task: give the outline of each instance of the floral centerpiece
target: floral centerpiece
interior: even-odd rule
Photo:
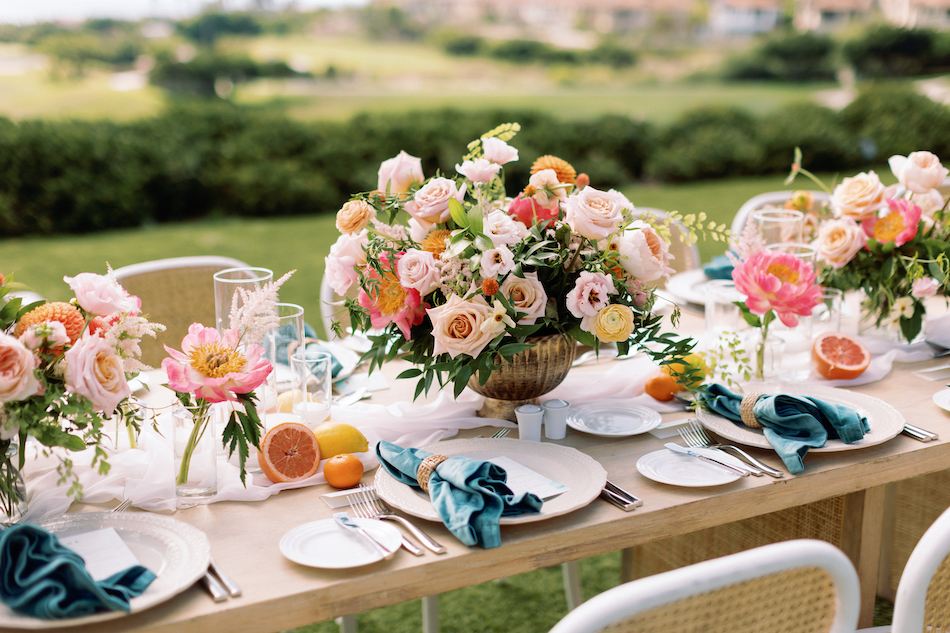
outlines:
[[[220,336],[216,329],[197,323],[191,325],[178,350],[164,346],[169,355],[161,364],[168,378],[167,386],[174,391],[183,406],[192,408],[194,423],[177,467],[176,486],[185,485],[188,480],[192,455],[199,441],[209,430],[212,406],[217,403],[234,403],[222,435],[222,443],[231,456],[237,449],[241,481],[246,482],[245,464],[249,454],[249,446],[259,446],[262,426],[256,409],[257,397],[254,392],[267,378],[273,369],[269,361],[263,358],[264,349],[261,345],[264,335],[279,324],[276,307],[278,289],[295,271],[291,271],[275,281],[269,282],[253,292],[240,288],[234,295],[229,318],[229,328]]]
[[[817,248],[819,261],[824,265],[819,278],[821,284],[843,290],[862,290],[866,297],[863,308],[874,326],[896,328],[908,342],[914,340],[921,332],[926,309],[923,300],[928,296],[950,294],[950,215],[946,201],[938,189],[950,171],[943,167],[938,157],[929,152],[919,151],[906,156],[892,156],[889,164],[899,183],[885,188],[876,172],[870,171],[846,178],[832,190],[801,166],[801,152],[797,151],[788,183],[799,173],[810,178],[831,195],[828,205],[817,205],[809,192],[796,192],[786,206],[797,208],[806,213],[806,227]]]
[[[381,164],[377,190],[355,195],[337,214],[337,227],[342,233],[326,259],[326,273],[333,291],[343,296],[353,330],[368,332],[373,346],[365,355],[375,367],[403,352],[415,366],[399,376],[418,379],[416,396],[435,384],[453,384],[456,397],[467,384],[484,385],[497,369],[537,343],[538,335],[555,335],[569,342],[572,358],[575,340],[594,347],[604,343],[615,344],[621,354],[636,346],[664,362],[686,355],[693,341],[661,332],[660,318],[651,312],[655,299],[653,284],[670,273],[669,229],[660,218],[639,218],[633,205],[620,192],[597,190],[565,160],[543,155],[533,165],[528,185],[513,199],[506,196],[503,165],[518,160],[520,152],[508,143],[521,127],[505,123],[470,143],[454,177],[437,175],[425,180],[420,160],[403,152]]]
[[[109,470],[108,456],[102,445],[105,421],[111,418],[123,421],[131,428],[138,428],[136,409],[130,403],[129,375],[148,369],[139,359],[141,355],[140,342],[143,336],[153,336],[165,326],[150,322],[140,313],[141,301],[126,292],[116,281],[110,269],[107,275],[84,273],[64,279],[76,296],[69,302],[38,302],[23,306],[22,299],[10,295],[18,286],[0,274],[0,507],[8,521],[13,521],[23,498],[22,481],[19,472],[25,465],[25,451],[20,451],[17,465],[12,460],[14,439],[22,446],[30,436],[47,448],[60,447],[73,452],[95,447],[91,465],[104,475]],[[58,467],[63,482],[71,481],[69,494],[81,497],[81,485],[72,471],[72,460],[63,456]]]

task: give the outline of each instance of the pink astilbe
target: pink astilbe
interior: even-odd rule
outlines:
[[[737,290],[747,296],[746,305],[753,314],[764,315],[770,310],[774,310],[779,319],[788,327],[795,327],[798,323],[798,316],[810,316],[813,308],[821,299],[821,288],[815,282],[816,276],[812,264],[803,261],[791,254],[778,251],[763,250],[755,253],[736,267],[731,274]]]
[[[238,288],[233,297],[231,310],[229,315],[230,329],[239,332],[240,343],[244,345],[256,345],[262,343],[265,333],[279,325],[279,319],[276,309],[276,304],[278,300],[278,290],[297,270],[291,270],[277,280],[265,283],[261,288],[250,292],[242,288]]]
[[[239,334],[235,329],[228,329],[221,337],[215,328],[205,327],[199,323],[193,323],[182,342],[180,351],[164,346],[170,357],[163,360],[162,366],[168,377],[168,387],[180,393],[192,393],[197,398],[213,403],[238,400],[235,394],[249,393],[262,384],[272,370],[270,363],[261,358],[265,350],[259,345],[247,345],[242,352],[238,352]]]

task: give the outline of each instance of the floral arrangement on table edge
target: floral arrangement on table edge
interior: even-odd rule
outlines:
[[[661,318],[651,313],[656,298],[652,284],[670,273],[669,226],[657,217],[637,218],[634,207],[620,192],[597,190],[564,159],[543,155],[533,165],[528,186],[512,200],[505,195],[503,165],[519,159],[518,150],[508,143],[521,128],[517,123],[502,124],[471,143],[453,178],[438,174],[425,180],[420,160],[403,151],[380,166],[377,191],[357,194],[338,211],[336,226],[342,233],[326,259],[326,273],[333,291],[343,296],[352,329],[369,333],[372,348],[364,354],[372,369],[404,352],[416,367],[402,372],[399,378],[417,378],[416,398],[438,381],[439,387],[452,383],[457,397],[474,375],[483,385],[499,362],[531,347],[527,337],[556,333],[599,349],[600,343],[615,343],[620,354],[635,346],[666,364],[682,359],[693,346],[692,340],[661,332]],[[703,225],[705,217],[669,215],[687,225],[688,239],[696,240],[696,230],[709,231],[717,241],[725,235],[725,226]],[[343,327],[336,320],[334,330],[341,335]],[[673,313],[674,327],[680,313]]]
[[[254,390],[264,383],[273,368],[263,356],[265,351],[260,344],[267,332],[279,325],[276,307],[279,287],[297,271],[292,270],[277,280],[269,282],[251,293],[240,287],[234,295],[229,316],[229,328],[220,336],[216,329],[193,322],[182,342],[180,351],[164,346],[170,356],[161,362],[168,379],[167,387],[176,392],[178,399],[184,407],[196,407],[193,417],[194,425],[189,435],[176,478],[177,486],[187,482],[192,453],[209,426],[211,407],[215,403],[231,402],[241,406],[233,406],[222,436],[222,443],[231,457],[237,449],[241,481],[246,485],[246,463],[250,445],[259,446],[263,427],[256,408],[257,398]]]
[[[132,440],[139,429],[138,409],[130,401],[132,394],[128,378],[149,368],[140,362],[142,336],[155,336],[165,326],[150,322],[140,313],[141,301],[130,295],[116,281],[110,268],[107,275],[84,273],[64,279],[75,295],[69,302],[38,302],[24,305],[21,298],[8,295],[23,286],[0,273],[0,469],[0,507],[9,518],[15,509],[19,472],[25,465],[25,451],[19,450],[18,467],[9,462],[13,438],[18,437],[20,447],[30,435],[48,449],[59,446],[73,452],[95,447],[91,465],[104,475],[110,468],[102,444],[105,421],[114,418],[127,426]],[[80,498],[83,488],[72,471],[73,461],[63,456],[58,467],[61,484],[73,479],[68,494]]]
[[[785,205],[806,213],[806,238],[814,241],[820,262],[825,265],[819,276],[820,284],[844,290],[862,290],[866,296],[863,307],[876,326],[898,328],[906,341],[913,341],[921,332],[925,310],[923,299],[937,294],[950,295],[950,214],[948,204],[938,190],[949,173],[936,155],[926,151],[913,152],[908,156],[892,156],[888,162],[899,183],[885,188],[876,172],[870,171],[845,179],[832,190],[802,166],[801,152],[797,148],[787,185],[799,174],[810,178],[832,196],[828,205],[815,204],[813,195],[806,191],[797,191]]]

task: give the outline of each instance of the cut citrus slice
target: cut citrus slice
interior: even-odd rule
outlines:
[[[828,379],[854,379],[861,375],[868,367],[871,361],[870,351],[855,337],[836,332],[826,332],[819,335],[813,342],[812,357],[815,368],[820,375]]]
[[[295,422],[288,422],[277,425],[267,432],[262,442],[261,449],[258,453],[258,462],[265,475],[273,482],[293,482],[305,479],[317,472],[321,458],[319,445],[313,432],[305,425]]]

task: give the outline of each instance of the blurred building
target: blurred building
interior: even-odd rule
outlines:
[[[880,8],[885,19],[894,24],[907,27],[929,27],[941,29],[950,29],[950,0],[880,0]]]
[[[798,0],[795,11],[794,22],[795,27],[802,31],[832,31],[839,30],[853,23],[866,23],[872,18],[872,0]]]
[[[711,32],[717,35],[735,35],[771,32],[778,24],[782,14],[782,9],[779,0],[711,0],[708,17],[708,25]]]

